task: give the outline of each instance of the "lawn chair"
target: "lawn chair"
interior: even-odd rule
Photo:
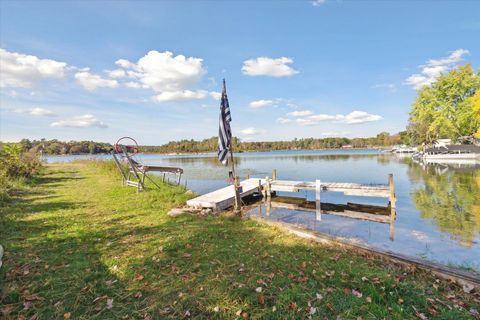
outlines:
[[[146,174],[149,172],[158,172],[163,173],[163,181],[165,181],[165,174],[174,174],[176,178],[175,180],[177,185],[179,185],[181,181],[181,177],[184,169],[175,167],[167,167],[151,165],[145,165],[134,159],[134,157],[138,152],[139,148],[137,143],[132,137],[122,137],[113,145],[112,156],[122,176],[122,185],[136,187],[138,192],[145,191],[145,178],[148,178],[158,189],[160,186]],[[134,143],[129,145],[123,143],[128,139]],[[126,166],[122,165],[122,159]]]

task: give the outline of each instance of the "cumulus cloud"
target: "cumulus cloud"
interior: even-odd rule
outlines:
[[[75,78],[80,85],[89,91],[95,91],[98,87],[114,88],[118,87],[118,81],[116,80],[102,78],[101,76],[93,74],[87,71],[83,71],[75,73]]]
[[[114,69],[116,70],[111,70],[107,71],[108,76],[111,78],[123,78],[127,76],[125,70],[121,69]]]
[[[133,80],[137,81],[142,84],[142,87],[149,88],[159,93],[166,92],[176,92],[185,90],[199,81],[206,72],[203,67],[203,59],[181,55],[174,56],[172,52],[167,51],[163,52],[152,50],[135,63],[129,61],[125,59],[116,60],[116,64],[125,70],[127,76]]]
[[[286,114],[289,116],[296,117],[300,117],[309,116],[313,114],[313,112],[309,110],[304,110],[302,111],[296,111],[288,113]]]
[[[277,117],[277,122],[281,124],[284,124],[292,122],[292,120],[287,118],[279,117],[278,119]]]
[[[35,116],[55,116],[57,115],[53,112],[49,110],[43,108],[37,107],[33,108],[21,109],[15,109],[14,112],[19,113],[27,114]]]
[[[465,49],[458,49],[454,51],[447,57],[439,59],[429,59],[425,65],[418,66],[421,68],[421,73],[411,75],[405,80],[404,84],[409,85],[418,90],[423,87],[431,85],[435,80],[440,75],[447,72],[456,66],[458,62],[462,61],[464,56],[469,54],[469,51]]]
[[[256,100],[249,103],[249,105],[250,107],[255,109],[260,108],[271,106],[275,103],[274,102],[273,100],[266,100],[260,99],[262,100]]]
[[[248,127],[250,128],[246,128],[242,130],[241,129],[241,133],[245,135],[256,135],[260,133],[258,130],[252,127]]]
[[[51,123],[52,128],[53,127],[62,127],[83,128],[94,127],[103,128],[107,128],[108,126],[103,122],[99,120],[93,115],[89,114],[85,114],[85,115],[78,116],[67,119],[61,120]]]
[[[183,90],[181,91],[166,91],[159,94],[153,97],[153,100],[157,102],[171,102],[178,101],[199,100],[204,99],[210,96],[214,99],[218,100],[221,98],[221,94],[217,92],[209,92],[205,90],[198,90],[194,91],[190,90]]]
[[[210,96],[214,99],[216,100],[220,100],[221,99],[221,95],[223,95],[219,92],[210,92]]]
[[[314,6],[320,6],[326,3],[326,0],[314,0],[310,2],[312,3],[311,4]]]
[[[295,119],[295,122],[303,126],[310,126],[317,125],[321,122],[326,121],[330,121],[339,123],[352,124],[360,124],[362,123],[378,121],[383,119],[383,117],[379,115],[372,114],[362,111],[354,111],[346,115],[338,114],[334,115],[326,114],[314,114],[308,113]],[[296,117],[291,112],[288,115]]]
[[[209,95],[208,91],[202,90],[194,91],[188,90],[184,90],[182,91],[167,91],[163,92],[158,95],[156,95],[153,99],[158,102],[179,101],[195,100],[204,99]]]
[[[58,79],[63,78],[67,64],[63,62],[59,62],[51,59],[41,59],[35,56],[22,54],[5,50],[0,48],[1,73],[0,82],[0,87],[20,87],[27,88],[33,86],[38,81],[42,79]]]
[[[289,65],[293,63],[293,61],[291,58],[283,57],[275,59],[267,57],[257,57],[259,58],[246,60],[243,65],[242,70],[243,74],[251,76],[263,76],[282,77],[291,76],[299,73]]]

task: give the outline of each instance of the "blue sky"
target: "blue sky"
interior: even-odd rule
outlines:
[[[221,79],[226,78],[233,119],[233,133],[245,140],[276,140],[306,137],[347,136],[371,136],[383,131],[394,133],[404,129],[417,88],[431,83],[435,77],[459,64],[470,63],[477,69],[480,64],[480,18],[480,2],[472,1],[295,1],[82,1],[0,1],[0,140],[14,141],[25,137],[70,140],[83,139],[110,142],[123,135],[135,137],[142,144],[159,144],[178,139],[199,139],[215,136],[218,130],[218,94],[221,90]]]

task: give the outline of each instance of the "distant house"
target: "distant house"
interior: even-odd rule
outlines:
[[[344,145],[343,144],[342,149],[350,149],[354,147],[351,145]]]
[[[433,146],[424,150],[424,158],[429,159],[471,159],[480,158],[480,146],[475,145],[471,144],[465,144],[459,145],[451,144],[451,139],[441,139],[434,141]]]

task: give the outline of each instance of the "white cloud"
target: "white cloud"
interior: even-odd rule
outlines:
[[[250,107],[255,109],[257,108],[261,108],[265,107],[272,106],[274,102],[273,100],[266,100],[260,99],[262,100],[258,100],[250,102],[249,105]]]
[[[147,53],[146,55],[139,59],[136,64],[124,59],[117,60],[116,64],[125,69],[128,77],[141,83],[143,87],[150,88],[156,92],[160,93],[165,92],[176,92],[185,90],[199,81],[206,72],[202,65],[203,59],[191,57],[186,57],[182,55],[173,56],[173,53],[168,51],[160,52],[153,50]]]
[[[383,118],[382,116],[368,113],[363,111],[354,111],[346,115],[338,114],[334,115],[324,114],[314,114],[303,117],[298,118],[294,121],[299,124],[303,126],[310,126],[317,125],[323,121],[330,121],[339,123],[352,124],[357,124],[382,120]]]
[[[160,94],[153,97],[153,99],[157,102],[183,101],[204,99],[209,96],[209,95],[208,91],[202,90],[194,91],[188,90],[184,90],[182,91],[167,91],[163,92]]]
[[[242,72],[246,75],[253,76],[265,76],[282,77],[295,75],[299,72],[288,65],[293,63],[293,61],[291,58],[283,57],[275,59],[267,57],[259,57],[257,58],[244,61],[244,64],[242,68]]]
[[[94,91],[98,88],[101,87],[114,88],[118,87],[118,81],[116,80],[107,79],[103,78],[98,75],[91,74],[87,71],[83,71],[75,73],[75,78],[80,85],[89,91]]]
[[[322,132],[321,135],[327,137],[344,137],[350,134],[350,132],[348,131],[344,131],[340,132]]]
[[[111,78],[123,78],[127,76],[126,72],[122,69],[114,69],[116,70],[111,70],[107,71],[108,76]]]
[[[14,112],[18,113],[29,114],[35,116],[55,116],[57,115],[53,112],[49,110],[43,108],[35,107],[36,108],[20,109],[15,109]]]
[[[435,81],[438,76],[447,72],[456,66],[456,64],[462,60],[464,56],[469,54],[469,51],[464,49],[458,49],[454,51],[447,57],[439,59],[431,59],[427,61],[425,65],[418,66],[422,69],[420,74],[414,74],[410,76],[406,79],[404,84],[412,86],[417,90],[425,86],[429,86]]]
[[[212,98],[216,100],[220,100],[222,95],[220,92],[211,92],[209,93]]]
[[[336,117],[336,121],[345,123],[350,124],[358,124],[367,122],[371,122],[378,121],[383,119],[383,117],[379,115],[370,114],[366,112],[362,111],[354,111],[344,116],[342,115],[337,115]]]
[[[241,133],[245,135],[256,135],[260,133],[258,130],[252,127],[248,127],[250,128],[246,128],[242,130],[241,129]]]
[[[311,5],[316,6],[320,6],[326,3],[326,0],[314,0],[310,2],[313,4]]]
[[[35,56],[16,53],[5,50],[0,48],[1,75],[0,80],[0,87],[31,87],[38,81],[42,79],[56,79],[63,78],[67,64],[63,62],[59,62],[51,59],[41,59]]]
[[[195,100],[199,100],[204,99],[208,97],[218,100],[221,98],[221,94],[217,92],[209,92],[205,90],[198,90],[194,91],[190,90],[183,90],[179,91],[165,91],[153,97],[153,100],[160,103],[165,102],[182,101]]]
[[[135,89],[142,88],[142,85],[141,84],[137,82],[130,81],[125,83],[125,86],[129,88],[133,88]]]
[[[309,116],[313,114],[313,112],[309,110],[304,110],[302,111],[296,111],[288,113],[286,114],[289,116],[296,117],[300,117]]]
[[[90,114],[85,114],[87,115],[78,116],[67,119],[66,119],[51,123],[52,128],[53,127],[64,127],[83,128],[92,127],[105,128],[109,127],[106,124],[101,121],[98,120],[95,116]]]
[[[277,122],[281,124],[291,123],[289,122],[293,121],[291,119],[279,117],[278,119],[277,117]]]

